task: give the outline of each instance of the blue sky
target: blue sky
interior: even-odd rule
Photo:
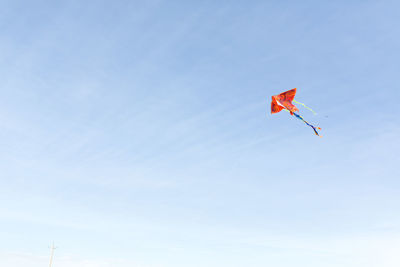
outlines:
[[[400,266],[400,188],[399,155],[400,113],[397,108],[400,92],[398,87],[400,31],[399,3],[392,1],[159,1],[34,1],[0,1],[0,224],[0,266],[42,266],[48,263],[48,245],[54,240],[57,246],[54,266],[104,267],[255,266],[298,267],[329,266]],[[317,138],[309,128],[285,112],[271,116],[269,112],[270,96],[295,87],[299,88],[296,100],[306,103],[319,113],[317,117],[302,107],[300,112],[307,120],[322,127],[323,138]]]

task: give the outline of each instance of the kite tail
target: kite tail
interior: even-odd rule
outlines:
[[[310,124],[299,115],[295,113],[293,113],[296,117],[297,118],[301,120],[306,124],[311,127],[314,131],[316,135],[321,137],[318,132],[317,129],[319,130],[321,129],[320,127],[316,127]]]
[[[316,115],[318,114],[314,111],[309,107],[308,107],[303,103],[299,102],[295,100],[292,101],[303,106],[307,109],[311,111],[314,115]]]

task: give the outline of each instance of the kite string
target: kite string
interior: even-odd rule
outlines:
[[[303,103],[299,102],[295,100],[292,101],[303,106],[307,109],[311,111],[314,115],[317,115],[317,113]]]

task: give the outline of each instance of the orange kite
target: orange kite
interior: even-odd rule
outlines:
[[[316,135],[319,136],[317,129],[321,129],[321,128],[313,126],[303,119],[300,115],[294,112],[299,111],[297,107],[291,103],[293,102],[296,94],[296,88],[293,89],[289,90],[278,95],[276,95],[272,96],[271,109],[271,114],[277,113],[284,109],[289,110],[290,114],[301,120],[313,129]],[[297,103],[299,102],[294,101]]]

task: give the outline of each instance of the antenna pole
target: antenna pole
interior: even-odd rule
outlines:
[[[49,267],[52,267],[52,263],[53,259],[54,251],[56,248],[54,245],[54,241],[51,247],[50,246],[51,251],[50,260]]]

